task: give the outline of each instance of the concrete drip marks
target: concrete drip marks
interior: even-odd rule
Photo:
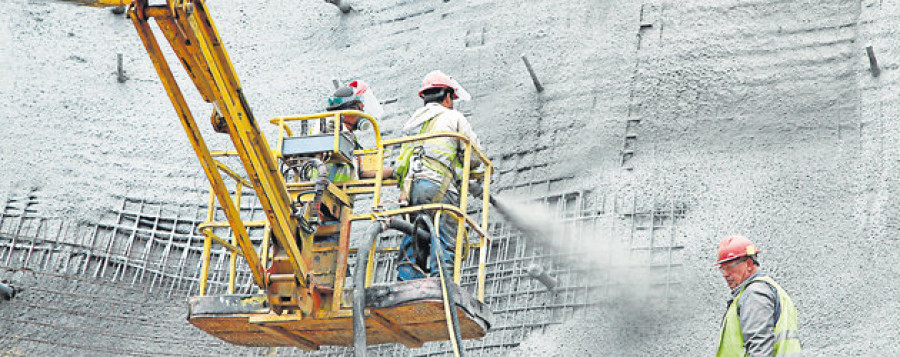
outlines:
[[[586,259],[601,260],[615,257],[586,257],[577,241],[584,239],[617,239],[627,246],[633,260],[657,273],[661,278],[650,283],[653,292],[670,300],[677,296],[683,248],[678,242],[678,221],[685,211],[673,202],[654,202],[636,194],[613,199],[587,190],[539,195],[560,184],[551,179],[512,189],[530,193],[531,200],[545,207],[552,216],[547,219],[562,223],[557,240],[566,240],[565,249],[549,249],[529,243],[516,228],[495,219],[488,225],[492,240],[487,252],[485,298],[495,317],[490,332],[483,339],[464,341],[464,346],[470,355],[495,355],[516,346],[533,331],[570,320],[589,308],[605,304],[622,283],[604,274],[614,274],[613,269],[599,275],[579,262]],[[74,223],[4,210],[0,215],[0,260],[6,270],[27,270],[52,278],[91,281],[125,291],[158,294],[177,300],[198,293],[198,279],[203,237],[196,233],[196,227],[207,214],[204,206],[168,206],[163,203],[123,197],[122,206],[114,212],[115,223]],[[401,236],[387,233],[379,241],[376,262],[376,283],[396,280],[396,260]],[[224,294],[227,288],[229,254],[223,249],[213,249],[208,288],[208,294]],[[413,351],[399,345],[372,346],[369,351],[382,354],[408,354],[418,356],[443,355],[450,351],[449,343],[435,342]],[[479,250],[473,248],[462,266],[462,286],[475,293]],[[528,266],[541,265],[560,284],[552,292],[528,275]],[[238,262],[237,292],[252,289],[251,276],[243,261]],[[241,208],[246,219],[262,219],[262,213],[253,199]],[[342,355],[350,350],[334,347],[327,347],[310,354],[317,356]],[[279,349],[277,355],[304,353],[295,349]],[[261,230],[253,230],[251,236],[259,246]],[[59,294],[34,288],[29,294]],[[578,232],[604,232],[583,238]],[[219,231],[220,237],[228,237],[228,231]]]

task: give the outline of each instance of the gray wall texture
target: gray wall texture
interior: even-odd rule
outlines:
[[[382,123],[386,135],[397,135],[405,117],[421,104],[415,94],[422,75],[436,68],[454,76],[475,96],[462,105],[499,170],[495,185],[503,194],[554,202],[572,192],[590,192],[574,215],[607,218],[612,226],[631,220],[631,229],[611,229],[613,239],[628,243],[634,256],[637,212],[669,212],[666,273],[652,269],[643,275],[679,283],[635,300],[609,293],[581,305],[559,295],[531,293],[524,310],[552,309],[540,301],[563,301],[568,312],[554,321],[504,335],[496,350],[466,345],[487,356],[502,350],[511,355],[713,355],[728,290],[712,263],[719,238],[732,232],[746,235],[760,246],[762,265],[792,296],[799,309],[804,346],[808,355],[900,355],[894,262],[900,255],[900,203],[897,176],[900,142],[897,45],[900,2],[892,0],[621,1],[350,1],[354,10],[347,14],[324,2],[310,1],[213,1],[209,5],[258,119],[321,110],[333,80],[367,79],[382,100],[395,99]],[[0,192],[11,198],[26,192],[42,197],[36,213],[92,221],[119,205],[123,196],[147,197],[179,204],[204,202],[205,179],[130,22],[109,12],[65,3],[10,0],[0,8],[0,171]],[[184,323],[183,299],[146,293],[131,298],[133,286],[104,285],[102,279],[72,288],[76,272],[30,275],[9,267],[0,277],[31,289],[16,303],[0,302],[0,316],[10,320],[75,325],[99,332],[120,328],[108,319],[88,319],[25,306],[44,299],[120,317],[143,316],[153,322],[126,325],[154,342],[119,346],[124,339],[110,336],[87,339],[33,323],[5,324],[1,351],[11,355],[80,354],[206,354],[181,339],[197,338],[215,354],[294,354],[298,351],[264,351],[221,346]],[[569,275],[574,266],[592,266],[576,258],[552,263],[564,286],[595,279],[597,284],[618,279],[613,269]],[[543,256],[512,234],[500,233],[521,259]],[[545,89],[537,93],[519,55],[526,53]],[[116,53],[124,54],[128,82],[116,83]],[[127,299],[124,309],[97,303],[92,295]],[[209,108],[194,94],[190,99],[203,126]],[[228,140],[206,128],[208,141],[222,147]],[[48,341],[103,348],[106,352],[52,345]],[[873,71],[865,51],[871,44],[880,69]],[[658,263],[652,237],[646,263]],[[673,274],[672,251],[676,245],[678,270]],[[589,238],[575,244],[603,246]],[[57,289],[82,295],[53,295]],[[382,354],[406,354],[401,347]],[[275,129],[264,127],[271,140]]]

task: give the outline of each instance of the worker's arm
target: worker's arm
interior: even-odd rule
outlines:
[[[365,179],[366,178],[373,178],[376,176],[377,170],[360,170],[360,177]],[[394,167],[383,167],[382,170],[382,176],[384,179],[391,178],[394,173]]]
[[[747,286],[739,301],[738,312],[744,343],[744,348],[748,356],[754,357],[761,356],[773,356],[775,338],[774,331],[777,294],[772,286],[763,282],[755,282]]]

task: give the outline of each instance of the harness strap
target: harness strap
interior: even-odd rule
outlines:
[[[424,154],[424,141],[417,141],[417,147],[421,148],[419,151],[419,157],[426,159],[422,161],[428,168],[441,174],[442,176],[447,177],[451,176],[458,181],[456,174],[452,168],[453,164],[460,162],[458,153],[454,154],[449,166],[445,164],[438,159]],[[419,133],[419,135],[432,132],[435,124],[435,120],[442,114],[439,114],[426,121]],[[437,140],[438,138],[428,140]]]
[[[452,170],[451,172],[441,163],[437,160],[423,155],[419,158],[423,160],[423,163],[431,169],[439,172],[442,177],[439,190],[432,199],[432,203],[441,203],[443,200],[450,186],[456,177],[454,172],[451,176]]]

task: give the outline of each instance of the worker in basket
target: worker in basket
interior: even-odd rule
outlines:
[[[330,112],[352,110],[362,111],[376,118],[382,116],[384,112],[380,103],[368,84],[360,80],[356,80],[334,91],[332,95],[327,98],[326,110]],[[328,162],[325,166],[328,172],[327,177],[330,182],[338,183],[363,178],[372,178],[376,176],[376,170],[362,170],[358,156],[350,162]],[[371,125],[368,120],[357,114],[341,114],[340,118],[342,134],[350,138],[354,144],[354,149],[362,149],[355,132],[370,129]],[[327,117],[307,129],[307,135],[333,134],[336,126],[335,117]],[[339,233],[315,237],[315,242],[334,241],[339,240]],[[304,179],[308,181],[315,181],[319,174],[315,168],[304,172]],[[327,219],[323,217],[322,225],[332,225],[339,224],[338,219]],[[385,167],[383,171],[383,177],[391,177],[393,173],[393,167]]]
[[[384,114],[383,108],[372,90],[366,82],[357,79],[346,86],[338,88],[327,100],[326,110],[330,112],[336,111],[353,110],[363,111],[376,119]],[[376,176],[376,171],[361,171],[358,157],[354,163],[328,163],[328,177],[331,182],[342,182],[362,178],[372,178]],[[362,149],[355,132],[371,129],[371,125],[368,120],[353,114],[341,114],[341,120],[343,125],[341,129],[343,134],[353,140],[356,149]],[[336,124],[333,116],[320,120],[319,125],[313,125],[308,128],[307,135],[327,134],[334,133]],[[389,167],[383,170],[384,177],[391,177],[394,169]],[[307,175],[306,180],[314,180],[318,173],[310,171]]]
[[[460,176],[465,143],[456,138],[439,137],[403,145],[398,159],[395,173],[401,188],[401,204],[412,206],[435,203],[459,206]],[[457,81],[440,71],[433,71],[425,76],[418,94],[423,100],[424,106],[416,111],[402,128],[404,135],[427,134],[437,132],[455,132],[463,135],[474,145],[481,149],[477,136],[469,122],[462,114],[454,109],[454,102],[458,100],[468,100],[472,97]],[[406,236],[401,245],[401,260],[398,266],[398,280],[408,280],[438,275],[439,267],[427,241]],[[453,270],[458,221],[451,213],[442,213],[438,227],[440,238],[441,264],[449,271]],[[481,163],[472,154],[471,167],[477,167]],[[426,212],[432,221],[436,212]]]

